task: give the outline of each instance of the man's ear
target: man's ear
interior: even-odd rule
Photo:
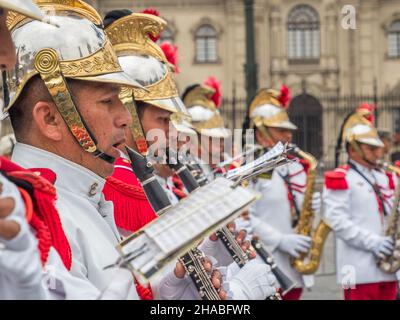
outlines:
[[[263,135],[261,131],[259,130],[255,130],[255,134],[257,143],[258,143],[264,147],[270,147],[269,139]]]
[[[65,124],[60,114],[53,103],[44,101],[39,101],[34,105],[32,112],[32,118],[38,129],[42,134],[44,136],[54,141],[60,141],[62,138],[63,127]]]

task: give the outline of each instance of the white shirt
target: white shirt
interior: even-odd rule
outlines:
[[[277,263],[284,273],[288,276],[300,286],[304,285],[302,276],[291,266],[289,255],[278,248],[283,235],[288,234],[294,234],[295,230],[292,227],[292,221],[290,203],[288,197],[288,191],[284,180],[281,176],[295,175],[289,179],[291,182],[303,187],[299,187],[299,191],[293,191],[297,205],[300,211],[304,197],[304,193],[307,177],[304,168],[300,163],[293,162],[278,168],[273,171],[271,179],[259,178],[249,186],[262,194],[262,198],[253,205],[249,211],[251,215],[252,226],[255,234],[257,234],[266,247],[273,255]]]
[[[25,144],[17,143],[13,155],[13,161],[26,168],[47,168],[55,172],[57,176],[55,187],[57,191],[57,200],[56,204],[64,230],[72,250],[72,266],[70,272],[72,276],[82,280],[82,285],[86,284],[88,288],[97,289],[92,292],[97,291],[96,295],[84,298],[92,298],[105,297],[101,294],[110,290],[116,293],[110,295],[116,299],[138,299],[133,278],[127,270],[113,269],[103,270],[107,266],[113,264],[117,261],[119,254],[115,248],[121,239],[114,221],[112,202],[105,201],[102,191],[105,180],[89,170],[54,154]]]
[[[382,215],[379,211],[378,202],[373,189],[354,169],[350,168],[347,172],[346,179],[349,188],[345,190],[334,190],[325,188],[323,197],[325,210],[325,220],[335,232],[336,238],[337,279],[339,284],[352,282],[357,284],[368,283],[373,283],[385,281],[392,281],[396,280],[395,274],[386,274],[377,267],[377,259],[371,250],[376,246],[380,236],[384,236],[386,227]],[[376,182],[382,188],[381,193],[388,197],[393,194],[388,185],[388,178],[385,173],[375,170],[371,170],[358,164],[354,164],[372,183]],[[387,213],[390,213],[390,209],[387,205]]]

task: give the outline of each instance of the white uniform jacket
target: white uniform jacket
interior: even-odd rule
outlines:
[[[337,189],[329,186],[327,180],[323,195],[325,220],[335,232],[336,236],[337,279],[339,284],[354,284],[373,283],[396,280],[396,275],[384,273],[377,266],[377,259],[371,250],[377,245],[380,236],[384,236],[386,227],[383,214],[379,209],[379,204],[375,193],[371,185],[353,169],[342,170],[345,174],[346,187]],[[371,170],[353,162],[357,169],[370,181],[377,184],[385,201],[386,210],[390,215],[391,199],[394,193],[389,187],[389,179],[383,171]]]
[[[302,277],[291,265],[289,255],[278,248],[283,235],[296,233],[292,227],[291,206],[288,196],[288,191],[286,183],[282,177],[289,175],[290,181],[293,185],[293,192],[297,206],[301,211],[307,177],[303,165],[297,162],[290,163],[274,170],[271,178],[259,178],[249,186],[262,194],[262,198],[249,209],[254,233],[258,235],[266,247],[273,255],[277,264],[287,276],[297,283],[298,287],[305,285]]]
[[[54,154],[25,144],[17,143],[13,155],[13,161],[27,168],[48,168],[57,174],[55,185],[57,192],[57,200],[56,204],[64,230],[72,250],[72,266],[70,271],[71,275],[82,280],[78,282],[88,286],[90,292],[97,291],[97,298],[104,298],[104,294],[109,295],[108,289],[114,292],[109,296],[115,299],[138,299],[132,275],[128,271],[115,268],[104,270],[106,266],[113,264],[117,261],[119,255],[115,247],[121,239],[114,221],[113,208],[112,202],[105,201],[102,191],[105,180],[87,169]],[[91,293],[81,298],[96,298]]]

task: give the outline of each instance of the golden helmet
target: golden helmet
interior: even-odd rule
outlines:
[[[102,28],[102,20],[94,8],[80,0],[35,0],[36,4],[40,7],[43,12],[49,13],[46,18],[52,24],[47,24],[39,22],[13,11],[8,12],[7,22],[17,52],[17,64],[13,70],[7,71],[6,82],[9,103],[2,112],[7,112],[15,103],[29,80],[35,76],[39,75],[46,86],[52,98],[74,137],[84,150],[109,162],[114,161],[98,149],[95,137],[91,134],[75,105],[66,80],[73,79],[85,81],[111,83],[126,86],[143,87],[123,72],[116,55],[110,42]]]
[[[202,86],[199,84],[193,85],[187,88],[183,95],[183,100],[192,118],[193,126],[197,132],[203,135],[216,138],[226,138],[231,135],[231,131],[225,127],[223,118],[219,111],[220,91],[219,84],[214,77],[209,77]]]
[[[258,127],[262,125],[269,127],[282,128],[292,130],[296,130],[297,126],[290,121],[286,109],[286,105],[288,101],[288,97],[289,93],[287,88],[283,86],[280,92],[273,89],[262,89],[257,93],[250,106],[249,111],[249,116],[252,122]]]
[[[117,54],[119,62],[124,70],[134,79],[148,90],[135,89],[133,91],[135,101],[142,101],[152,105],[166,110],[172,112],[171,121],[176,129],[181,132],[192,134],[196,133],[192,128],[190,116],[186,108],[179,95],[175,79],[174,71],[160,46],[150,38],[155,37],[160,34],[167,24],[162,18],[151,14],[141,13],[133,13],[124,16],[114,21],[109,25],[105,29]]]
[[[377,129],[361,114],[357,112],[355,112],[348,118],[344,125],[343,130],[343,134],[342,139],[343,141],[351,144],[355,142],[361,143],[377,147],[384,147],[383,143],[379,137]]]

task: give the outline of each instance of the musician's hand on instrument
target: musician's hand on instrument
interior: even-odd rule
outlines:
[[[236,238],[235,238],[239,245],[241,246],[242,250],[248,254],[249,259],[253,259],[256,257],[256,253],[252,250],[250,250],[251,242],[248,240],[247,235],[247,231],[245,230],[241,230],[237,233]]]
[[[301,235],[293,234],[286,234],[288,235],[283,235],[283,236],[278,246],[280,250],[285,252],[289,254],[291,256],[295,258],[299,257],[301,253],[307,253],[311,246],[312,239],[309,237]]]
[[[381,237],[380,239],[374,247],[373,249],[373,253],[379,258],[385,258],[385,256],[389,256],[392,255],[394,248],[394,243],[392,238],[388,237]]]
[[[236,230],[238,231],[242,230],[246,230],[246,231],[248,234],[249,235],[253,232],[250,219],[245,219],[241,217],[236,219],[235,220]]]
[[[226,292],[225,291],[222,287],[222,284],[223,280],[221,272],[219,270],[215,269],[212,273],[211,278],[212,283],[214,287],[218,292],[219,296],[220,296],[221,300],[226,300],[227,296]]]
[[[186,271],[183,265],[179,260],[176,264],[174,271],[175,276],[180,279],[183,279],[185,277],[186,273]]]
[[[235,222],[231,221],[233,222],[228,223],[226,227],[233,233],[235,232],[236,227]],[[218,237],[216,233],[214,233],[208,238],[212,241],[216,242],[218,239]]]
[[[314,192],[312,197],[312,201],[311,205],[313,210],[316,214],[319,214],[321,210],[321,205],[322,201],[321,194],[320,192]]]
[[[229,282],[229,288],[233,295],[233,299],[238,300],[262,300],[276,293],[275,282],[275,277],[271,273],[271,268],[267,265],[253,260],[245,265]]]
[[[247,210],[243,212],[240,216],[241,219],[246,220],[250,220],[250,215],[248,210]]]
[[[180,279],[184,278],[186,271],[183,265],[179,260],[176,264],[174,271],[175,276]],[[208,257],[204,257],[202,262],[203,264],[203,266],[207,272],[211,274],[213,270],[213,264],[210,258]]]

